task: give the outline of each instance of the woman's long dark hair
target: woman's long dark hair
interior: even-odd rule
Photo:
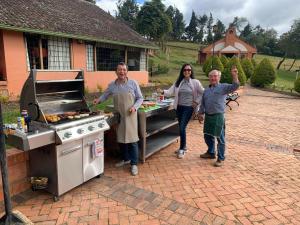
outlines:
[[[193,68],[190,64],[186,63],[188,64],[184,64],[181,69],[180,72],[179,77],[178,77],[176,82],[175,85],[177,87],[179,87],[179,85],[184,78],[184,76],[183,71],[186,66],[190,66],[191,68],[191,73],[190,78],[194,79],[194,75]]]

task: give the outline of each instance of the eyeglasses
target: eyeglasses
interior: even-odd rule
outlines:
[[[185,69],[182,71],[186,72],[187,71],[191,72],[193,70],[191,69]]]

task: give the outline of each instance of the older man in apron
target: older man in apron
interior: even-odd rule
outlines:
[[[118,78],[114,81],[110,83],[108,87],[100,97],[100,98],[94,100],[94,104],[98,104],[106,100],[109,96],[113,96],[115,110],[120,113],[120,122],[117,129],[117,142],[118,142],[123,155],[123,160],[119,163],[116,164],[116,166],[122,166],[126,164],[131,164],[131,174],[134,176],[138,174],[138,139],[137,110],[141,105],[143,101],[143,97],[141,91],[137,82],[133,80],[128,79],[127,74],[128,70],[126,64],[120,62],[117,67],[116,73]]]

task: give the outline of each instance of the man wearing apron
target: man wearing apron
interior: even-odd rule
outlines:
[[[138,161],[138,135],[137,112],[138,108],[140,107],[143,101],[143,97],[139,86],[137,82],[133,80],[128,79],[127,74],[128,70],[125,63],[119,63],[116,70],[117,78],[116,80],[110,83],[108,87],[100,97],[100,98],[94,100],[94,104],[98,104],[106,100],[109,96],[113,96],[114,106],[115,110],[120,113],[120,122],[117,129],[117,141],[119,144],[123,156],[123,160],[119,163],[116,164],[116,166],[122,166],[126,164],[131,164],[131,174],[134,176],[138,174],[138,169],[137,165]]]

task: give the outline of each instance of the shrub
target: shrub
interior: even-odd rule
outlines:
[[[248,79],[252,76],[254,72],[254,68],[250,59],[246,58],[245,58],[241,60],[241,64],[244,71],[247,79]]]
[[[221,82],[224,83],[232,83],[231,68],[235,64],[238,70],[238,78],[242,86],[245,85],[246,81],[246,77],[240,62],[239,58],[235,57],[232,57],[227,64],[221,77]]]
[[[276,77],[276,72],[272,64],[269,59],[265,58],[264,58],[255,69],[254,73],[251,78],[251,85],[258,87],[264,87],[271,84],[275,81]]]
[[[224,69],[229,61],[228,58],[224,55],[223,54],[220,58],[221,61],[224,67]]]
[[[210,57],[207,57],[203,64],[202,68],[203,72],[206,72],[206,70],[209,65],[210,63],[211,65],[212,57],[213,56],[208,56]]]
[[[294,84],[294,88],[296,92],[300,93],[300,77],[297,77],[299,78],[295,80]]]
[[[153,72],[153,75],[164,74],[168,73],[169,69],[170,68],[166,65],[163,65],[159,64],[156,71]]]
[[[4,104],[7,104],[9,101],[9,96],[4,95],[0,94],[0,102]]]
[[[218,70],[222,72],[223,72],[224,68],[224,67],[218,56],[213,56],[209,62],[208,62],[205,73],[206,73],[207,77],[209,73],[212,70]]]
[[[256,68],[257,64],[256,60],[253,58],[251,58],[252,66],[253,64],[254,70]]]

